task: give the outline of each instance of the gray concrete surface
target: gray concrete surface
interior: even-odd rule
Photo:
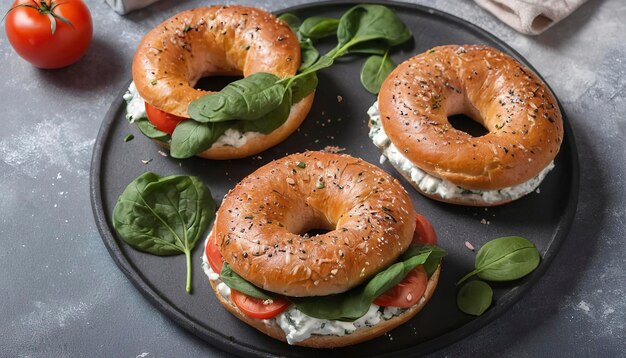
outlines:
[[[147,30],[178,11],[214,1],[186,1],[164,0],[148,8],[121,18],[102,1],[86,1],[94,18],[95,38],[85,58],[75,65],[59,71],[39,71],[17,57],[3,33],[0,37],[0,97],[2,129],[0,133],[0,357],[175,357],[226,356],[170,322],[140,295],[113,262],[102,243],[92,217],[88,190],[91,150],[103,116],[125,82],[130,78],[130,63],[137,43]],[[579,207],[571,233],[545,276],[520,302],[494,322],[464,340],[433,354],[439,356],[626,356],[626,229],[625,146],[626,130],[626,3],[622,0],[591,1],[543,35],[528,37],[518,34],[469,1],[413,1],[434,7],[468,20],[500,37],[527,58],[554,88],[568,114],[575,133],[581,161],[581,185]],[[239,1],[238,2],[274,10],[306,1]],[[1,14],[9,8],[8,1],[0,6]]]

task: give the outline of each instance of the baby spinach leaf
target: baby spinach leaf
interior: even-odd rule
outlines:
[[[298,31],[302,23],[301,21],[295,14],[291,13],[285,13],[279,16],[278,17],[278,18],[287,24],[291,29],[294,33],[298,33]]]
[[[375,40],[386,43],[389,48],[402,43],[408,40],[412,35],[410,31],[391,9],[381,5],[364,4],[355,6],[347,11],[341,18],[337,31],[338,44],[335,50],[331,52],[335,58],[348,51],[353,46],[357,44]]]
[[[145,118],[139,118],[134,121],[140,131],[146,136],[152,139],[161,140],[159,141],[167,142],[171,139],[170,135],[157,129],[148,119],[144,117]]]
[[[209,191],[203,183],[196,177],[179,175],[164,177],[148,172],[140,176],[128,185],[118,199],[113,211],[113,225],[120,238],[135,249],[159,256],[185,254],[187,263],[187,272],[186,291],[191,293],[191,252],[198,240],[203,234],[209,222],[215,214],[215,205]]]
[[[278,77],[269,73],[259,72],[229,84],[220,91],[201,97],[189,105],[188,111],[191,118],[199,122],[219,122],[231,120],[255,120],[277,108],[281,103],[286,89],[279,81]]]
[[[458,292],[457,297],[457,306],[464,313],[476,316],[482,315],[491,305],[493,296],[493,292],[490,286],[486,283],[482,281],[470,281],[463,285]]]
[[[292,103],[295,104],[301,101],[305,97],[312,93],[316,89],[318,82],[317,74],[313,72],[301,77],[296,78],[291,84],[290,87],[292,94]]]
[[[403,255],[400,261],[380,272],[371,279],[367,283],[340,294],[318,297],[300,297],[291,299],[298,309],[309,316],[324,319],[347,321],[353,321],[363,316],[368,310],[372,302],[383,293],[398,283],[413,269],[418,265],[426,263],[429,256],[436,250],[431,247],[420,247],[416,249],[412,249]],[[444,251],[437,248],[437,250]]]
[[[475,270],[471,272],[459,280],[457,285],[473,275],[477,275],[482,279],[492,281],[511,281],[525,276],[531,272],[539,265],[541,258],[537,249],[533,243],[526,239],[518,236],[512,236],[498,238],[490,241],[481,247],[475,259]]]
[[[311,40],[307,38],[300,41],[301,53],[301,63],[299,71],[302,71],[309,67],[315,63],[319,57],[319,52],[314,46]]]
[[[255,286],[243,278],[232,270],[228,263],[224,263],[220,275],[220,279],[229,287],[252,297],[260,299],[271,299],[272,297],[269,293]]]
[[[188,158],[209,148],[229,127],[229,123],[225,122],[215,123],[200,123],[193,120],[186,120],[177,125],[172,135],[172,140],[170,146],[170,153],[173,158]]]
[[[337,29],[339,25],[339,20],[337,19],[325,17],[311,17],[304,20],[299,28],[299,31],[302,36],[316,40],[336,34]]]
[[[363,65],[360,76],[361,83],[362,83],[366,90],[373,94],[378,94],[381,86],[383,82],[396,66],[388,57],[388,52],[386,52],[384,56],[379,56],[375,55],[368,58]]]
[[[389,45],[382,41],[374,40],[363,42],[349,47],[348,54],[362,54],[379,55],[383,55],[389,50]]]
[[[292,98],[291,91],[287,90],[280,105],[275,109],[267,114],[253,121],[240,121],[242,131],[245,132],[251,132],[249,131],[260,132],[266,134],[270,133],[279,127],[288,119],[292,104]]]

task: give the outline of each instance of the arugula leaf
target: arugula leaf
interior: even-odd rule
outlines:
[[[383,293],[400,282],[407,274],[418,265],[426,263],[430,255],[435,251],[439,251],[438,255],[445,254],[442,249],[430,247],[413,248],[402,256],[401,260],[375,276],[367,283],[340,294],[318,297],[306,297],[290,298],[299,310],[309,316],[324,319],[346,321],[353,321],[363,316],[368,310],[372,302]]]
[[[187,272],[186,291],[191,293],[191,252],[198,240],[203,234],[209,222],[215,214],[215,204],[208,189],[197,177],[176,175],[176,176],[161,177],[151,172],[147,172],[137,178],[127,186],[118,199],[113,211],[112,223],[120,238],[135,249],[152,254],[162,256],[182,254],[186,254]]]
[[[281,104],[286,88],[278,82],[281,78],[269,73],[259,72],[231,83],[219,92],[206,95],[194,101],[189,105],[188,112],[191,118],[199,122],[219,122],[231,120],[255,120],[272,111]]]
[[[271,299],[272,297],[269,293],[255,286],[243,278],[232,270],[228,263],[224,262],[220,275],[220,279],[229,287],[252,297],[260,299]]]

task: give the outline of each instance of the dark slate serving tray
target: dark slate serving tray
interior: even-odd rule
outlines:
[[[184,174],[199,176],[211,190],[218,205],[228,190],[249,173],[272,160],[291,153],[322,149],[329,145],[345,148],[344,152],[376,164],[396,176],[407,187],[417,210],[430,219],[439,236],[439,243],[450,255],[445,259],[439,285],[431,301],[423,311],[409,322],[381,337],[355,346],[322,352],[329,356],[353,356],[374,355],[413,356],[441,348],[480,329],[514,304],[545,272],[572,224],[578,199],[579,170],[577,153],[573,133],[565,115],[565,138],[554,169],[540,186],[540,193],[533,193],[508,205],[488,209],[457,206],[440,203],[421,197],[389,164],[379,165],[380,153],[368,138],[366,111],[376,98],[365,91],[359,81],[359,73],[364,57],[341,59],[332,68],[319,72],[319,84],[312,110],[300,129],[284,142],[252,158],[228,161],[214,161],[199,159],[178,160],[160,155],[158,146],[140,134],[125,118],[125,103],[122,98],[123,89],[104,119],[96,141],[91,166],[90,189],[93,210],[97,225],[107,249],[120,268],[148,300],[173,321],[209,343],[236,354],[267,356],[314,356],[321,351],[290,346],[265,336],[231,316],[216,300],[201,269],[202,244],[198,245],[193,254],[193,295],[186,294],[184,289],[185,261],[182,256],[158,257],[135,251],[119,239],[112,229],[111,214],[117,198],[128,183],[147,170],[161,175]],[[494,304],[485,314],[477,318],[463,314],[456,308],[456,280],[472,269],[475,255],[464,246],[466,239],[478,247],[490,239],[509,235],[520,235],[532,240],[541,252],[543,261],[537,270],[525,278],[511,283],[494,284]],[[395,50],[391,58],[397,63],[437,45],[482,43],[501,49],[532,68],[519,54],[496,37],[473,25],[453,16],[427,7],[389,2],[380,2],[393,8],[413,32],[413,41]],[[355,2],[324,2],[287,9],[303,18],[314,16],[338,17]],[[318,45],[322,53],[334,46],[332,40]],[[122,141],[128,133],[134,133],[135,139],[129,142]],[[142,160],[153,160],[144,166]]]

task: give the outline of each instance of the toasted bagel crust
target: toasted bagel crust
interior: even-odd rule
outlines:
[[[384,81],[378,98],[382,125],[388,136],[397,148],[414,164],[431,175],[445,179],[463,188],[485,190],[498,189],[518,185],[534,177],[550,163],[558,153],[563,137],[563,123],[556,99],[546,85],[530,70],[509,56],[495,49],[479,45],[447,45],[433,48],[402,63]],[[451,126],[447,118],[458,113],[464,113],[485,126],[489,133],[479,137],[474,137]]]
[[[416,214],[407,193],[398,181],[374,165],[350,156],[319,152],[306,152],[285,157],[263,166],[238,183],[225,197],[217,213],[214,229],[217,233],[216,243],[225,261],[240,275],[258,287],[287,296],[320,296],[343,292],[361,283],[392,263],[412,242]],[[312,237],[301,235],[312,229],[328,229],[327,233]]]
[[[343,336],[336,336],[330,335],[326,336],[318,335],[314,335],[302,341],[294,343],[294,345],[315,348],[331,348],[342,347],[359,343],[375,338],[401,325],[409,320],[422,310],[432,296],[439,280],[440,270],[440,265],[429,279],[424,295],[424,299],[398,316],[383,321],[371,327],[362,327],[350,334]],[[239,310],[231,300],[224,297],[217,291],[215,281],[210,281],[211,286],[220,303],[232,314],[249,325],[271,337],[281,341],[286,342],[286,335],[275,320],[262,320],[249,317]]]

